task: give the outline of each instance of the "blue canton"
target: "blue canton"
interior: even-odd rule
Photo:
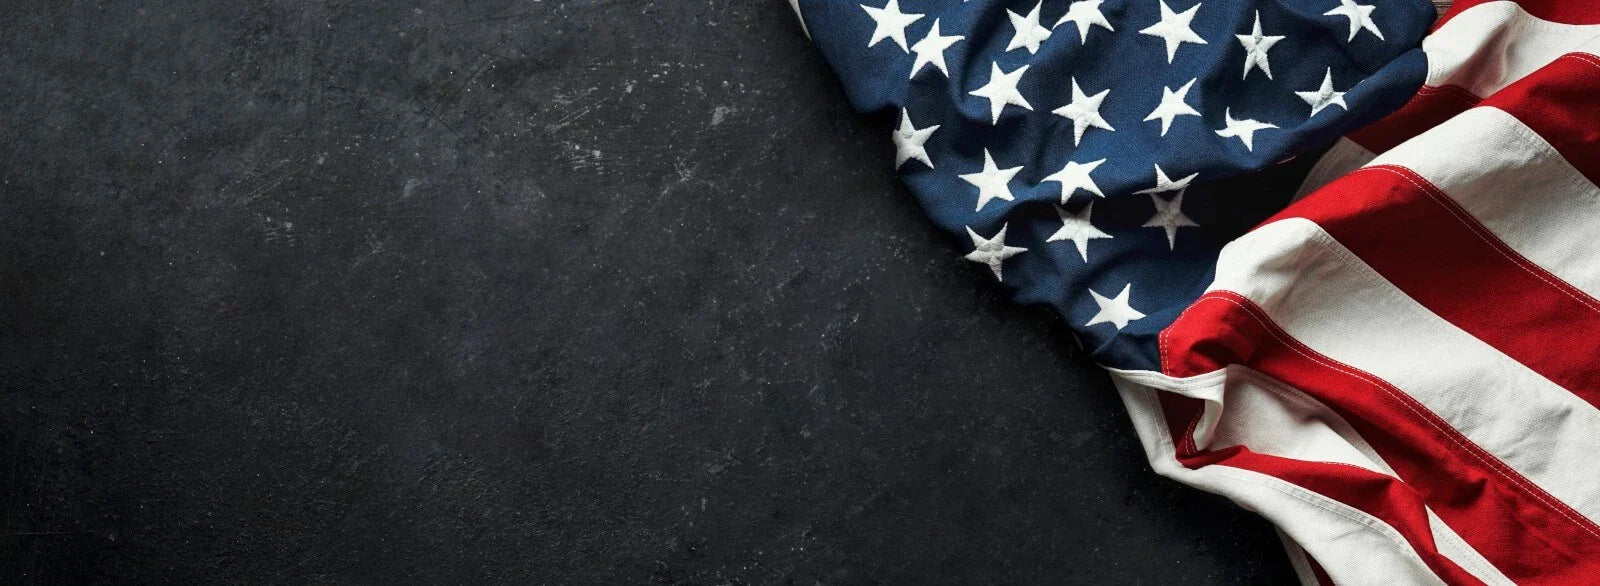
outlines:
[[[1418,44],[1436,15],[1427,0],[1204,1],[1182,0],[867,0],[863,2],[797,0],[806,29],[844,84],[854,108],[892,121],[896,170],[934,222],[959,239],[965,258],[1006,287],[1020,303],[1047,305],[1068,321],[1096,360],[1111,367],[1159,370],[1158,334],[1209,285],[1220,248],[1286,205],[1317,153],[1342,136],[1400,107],[1423,83],[1427,66]]]

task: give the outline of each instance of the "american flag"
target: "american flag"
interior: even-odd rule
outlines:
[[[896,171],[932,220],[958,240],[967,258],[1024,303],[1047,305],[1071,325],[1092,357],[1110,370],[1156,472],[1225,497],[1272,520],[1305,583],[1600,583],[1600,141],[1600,2],[1565,0],[1460,0],[1443,17],[1425,0],[1196,1],[1192,0],[790,0],[808,33],[839,76],[854,107],[892,122]]]

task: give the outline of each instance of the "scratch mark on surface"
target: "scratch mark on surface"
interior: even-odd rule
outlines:
[[[240,206],[244,206],[264,196],[282,184],[289,178],[295,175],[298,171],[290,170],[276,176],[275,178],[263,184],[250,192],[235,205]]]
[[[608,98],[601,98],[576,107],[569,111],[561,118],[545,127],[546,131],[554,133],[582,119],[594,111],[606,102]],[[554,98],[550,101],[566,105],[576,103],[592,94],[597,89],[592,87],[571,98],[561,97]]]

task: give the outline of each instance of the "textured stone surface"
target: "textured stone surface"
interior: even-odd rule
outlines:
[[[0,154],[0,582],[435,581],[749,583],[973,582],[1272,583],[1290,576],[1270,527],[1232,505],[1155,477],[1147,468],[1113,390],[1047,315],[1007,306],[982,273],[934,230],[890,175],[889,121],[856,118],[780,2],[673,0],[624,2],[176,1],[162,3],[22,1],[7,9],[0,38]]]

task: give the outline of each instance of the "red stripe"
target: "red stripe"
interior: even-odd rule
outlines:
[[[1494,106],[1510,112],[1549,140],[1592,181],[1600,183],[1600,126],[1595,126],[1593,110],[1600,84],[1594,77],[1600,61],[1594,54],[1574,52],[1562,56],[1485,100],[1467,89],[1457,85],[1423,86],[1413,98],[1393,113],[1349,135],[1350,139],[1373,153],[1382,153],[1478,105]],[[1566,137],[1559,145],[1552,137]]]
[[[1235,446],[1217,450],[1199,450],[1194,442],[1193,432],[1200,420],[1203,410],[1203,401],[1170,393],[1161,393],[1161,405],[1171,427],[1181,427],[1180,435],[1174,435],[1177,460],[1187,468],[1194,469],[1215,465],[1239,468],[1272,476],[1359,510],[1380,520],[1400,533],[1433,573],[1453,584],[1477,584],[1482,583],[1437,551],[1421,496],[1395,478],[1349,465],[1298,460],[1254,452],[1243,446]],[[1331,583],[1324,572],[1318,582]]]
[[[1378,518],[1395,529],[1409,542],[1432,571],[1449,584],[1483,584],[1479,580],[1437,550],[1424,504],[1416,491],[1392,477],[1353,466],[1295,460],[1245,451],[1224,464],[1253,470],[1279,478],[1336,500]]]
[[[1555,147],[1567,160],[1593,183],[1600,184],[1600,58],[1587,53],[1570,53],[1559,58],[1483,101],[1481,105],[1496,107],[1513,115]]]
[[[1517,0],[1516,3],[1526,12],[1541,19],[1558,23],[1578,25],[1600,24],[1600,2],[1593,0]],[[1434,25],[1433,30],[1437,31],[1442,25],[1467,9],[1496,0],[1455,0],[1449,9]]]
[[[1600,528],[1474,444],[1411,397],[1381,379],[1318,354],[1283,331],[1253,302],[1233,292],[1213,291],[1192,304],[1161,336],[1163,372],[1179,378],[1214,371],[1228,364],[1243,364],[1306,392],[1338,413],[1373,447],[1410,490],[1461,535],[1466,541],[1512,580],[1578,581],[1600,575]]]
[[[1600,327],[1600,302],[1519,255],[1435,186],[1406,168],[1378,167],[1353,173],[1326,186],[1330,193],[1308,198],[1272,218],[1303,217],[1314,221],[1408,295],[1437,314],[1592,404],[1600,408],[1600,345],[1592,343]],[[1592,182],[1600,183],[1600,119],[1594,111],[1600,91],[1600,58],[1581,52],[1560,57],[1481,103],[1507,112],[1543,137]]]
[[[1380,154],[1438,125],[1480,103],[1480,98],[1464,88],[1452,85],[1438,87],[1423,86],[1414,97],[1399,109],[1387,116],[1349,135],[1350,139],[1369,151]]]
[[[1353,171],[1267,221],[1300,216],[1316,223],[1400,290],[1434,313],[1600,409],[1600,344],[1593,343],[1600,328],[1600,302],[1522,257],[1482,225],[1450,197],[1410,169],[1386,165]]]

